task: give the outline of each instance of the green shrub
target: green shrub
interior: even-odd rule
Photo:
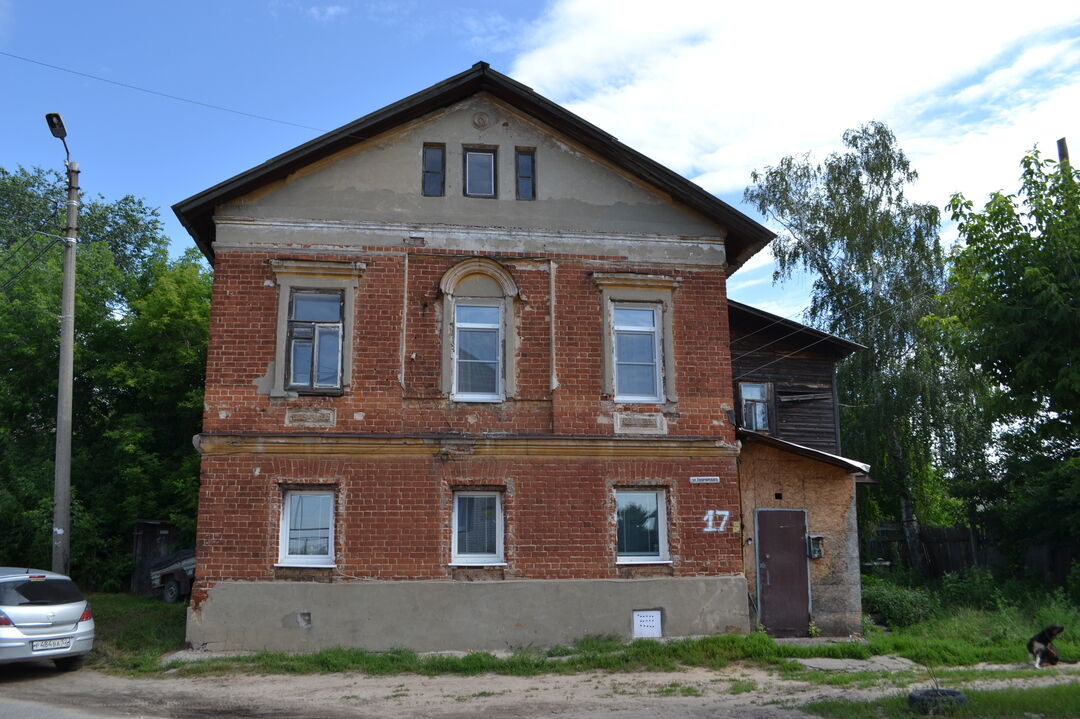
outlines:
[[[920,588],[898,586],[886,580],[864,576],[862,586],[862,602],[864,611],[870,613],[881,623],[892,629],[910,626],[927,619],[936,605],[936,598]]]
[[[946,606],[961,606],[985,609],[993,609],[1005,603],[1005,595],[1000,584],[989,570],[975,567],[947,573],[941,578],[941,594],[943,602]]]

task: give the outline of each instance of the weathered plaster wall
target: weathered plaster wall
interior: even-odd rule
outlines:
[[[744,580],[741,576],[620,580],[568,580],[484,582],[356,582],[343,584],[224,582],[215,585],[208,599],[189,611],[188,640],[195,646],[218,650],[264,650],[311,651],[340,646],[381,650],[402,647],[418,650],[502,650],[565,644],[588,635],[607,634],[630,638],[634,610],[661,610],[663,636],[685,636],[749,631]]]
[[[690,210],[673,204],[670,199],[564,140],[557,134],[487,95],[478,95],[427,117],[359,144],[219,209],[217,216],[262,219],[287,218],[291,221],[314,220],[336,222],[405,223],[409,225],[480,226],[610,234],[650,234],[721,238],[723,230]],[[498,199],[464,197],[462,188],[463,145],[497,146]],[[446,143],[446,188],[444,197],[421,197],[421,153],[424,143]],[[515,200],[514,148],[536,148],[536,201]],[[477,115],[486,115],[487,126],[477,127]]]
[[[809,534],[823,536],[824,557],[810,560],[811,600],[811,618],[825,635],[844,635],[861,631],[861,597],[854,480],[841,468],[749,441],[743,445],[739,460],[739,476],[742,507],[743,556],[748,585],[752,595],[756,595],[757,565],[754,513],[758,508],[807,509],[807,530]]]

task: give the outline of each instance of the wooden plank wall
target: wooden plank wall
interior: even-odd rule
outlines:
[[[835,358],[832,354],[806,345],[814,340],[798,335],[784,337],[791,332],[782,326],[754,332],[754,326],[737,326],[732,323],[732,365],[736,396],[739,382],[763,382],[773,384],[773,399],[770,409],[771,433],[778,438],[835,454],[840,454],[834,387]],[[806,395],[818,396],[812,399],[790,400]]]

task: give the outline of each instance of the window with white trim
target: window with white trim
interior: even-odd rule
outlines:
[[[502,493],[497,491],[460,491],[454,493],[452,528],[452,563],[478,565],[504,563],[503,534]]]
[[[674,293],[680,282],[679,277],[633,273],[596,273],[592,277],[601,294],[602,320],[601,390],[603,395],[621,403],[652,403],[673,404],[677,402],[674,342]]]
[[[645,304],[620,304],[613,307],[613,335],[615,387],[615,400],[621,402],[657,402],[661,400],[661,359],[660,324],[661,314],[658,306]]]
[[[762,383],[750,383],[744,382],[739,384],[741,404],[741,417],[742,427],[749,430],[764,432],[769,432],[769,385]]]
[[[485,258],[473,258],[458,263],[449,269],[440,280],[442,295],[442,391],[453,400],[464,402],[501,402],[515,394],[514,360],[516,347],[514,300],[519,292],[509,272],[496,262]]]
[[[495,149],[491,148],[478,149],[474,148],[466,148],[463,153],[464,159],[464,195],[472,197],[484,197],[493,198],[497,196],[497,153]]]
[[[288,325],[287,356],[288,389],[301,391],[340,390],[342,385],[342,372],[343,297],[341,292],[329,292],[306,290],[292,290],[290,300],[290,313]]]
[[[454,343],[453,354],[454,380],[453,399],[460,401],[499,401],[503,400],[502,379],[503,331],[502,304],[470,299],[457,299],[454,308]]]
[[[622,563],[652,563],[669,561],[667,541],[666,492],[662,490],[629,489],[616,491],[617,562]]]
[[[279,564],[287,566],[334,566],[334,491],[297,490],[285,492],[280,525]]]

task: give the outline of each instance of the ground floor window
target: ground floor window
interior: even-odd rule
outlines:
[[[333,532],[334,492],[302,490],[285,492],[281,521],[280,542],[280,564],[306,566],[329,566],[334,564]]]
[[[643,563],[669,561],[666,532],[666,498],[664,490],[616,490],[617,556],[620,563]]]
[[[501,492],[493,491],[463,491],[454,493],[453,519],[452,564],[504,564],[502,500]]]

